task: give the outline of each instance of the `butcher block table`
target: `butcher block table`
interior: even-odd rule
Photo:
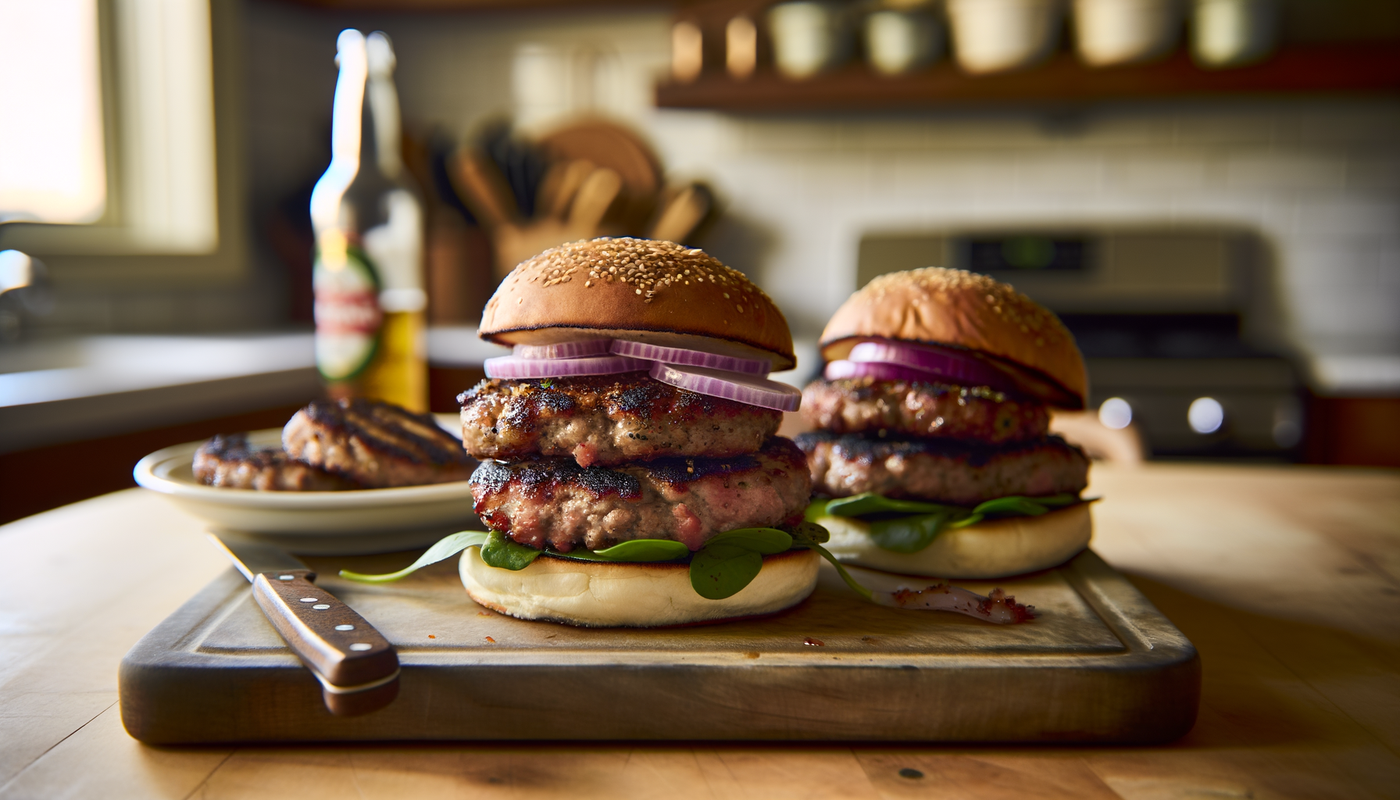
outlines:
[[[117,687],[118,663],[135,642],[228,568],[228,564],[201,535],[202,525],[148,491],[133,489],[65,507],[0,528],[0,798],[315,798],[752,797],[1126,798],[1130,799],[1400,797],[1400,473],[1330,468],[1150,464],[1136,468],[1096,465],[1089,494],[1098,496],[1094,549],[1133,582],[1197,647],[1204,672],[1199,719],[1188,735],[1166,746],[1050,746],[800,743],[525,743],[152,747],[133,740],[121,726]]]

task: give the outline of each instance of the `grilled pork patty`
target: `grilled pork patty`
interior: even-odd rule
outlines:
[[[724,458],[665,458],[613,468],[581,467],[570,457],[532,459],[514,464],[484,461],[470,479],[477,513],[486,524],[522,544],[568,552],[579,546],[596,551],[631,539],[666,539],[679,541],[695,552],[716,534],[737,528],[773,525],[800,519],[812,491],[804,455],[791,440],[772,436],[756,453]]]
[[[381,402],[355,399],[351,400],[313,402],[296,413],[283,429],[283,448],[291,456],[352,480],[368,488],[431,484],[468,479],[477,463],[463,451],[460,441],[437,425],[432,416],[415,414],[395,405]]]
[[[353,482],[292,458],[280,449],[256,447],[249,444],[246,433],[215,435],[200,446],[194,455],[193,466],[195,477],[203,483],[215,487],[275,491],[328,491],[361,488]]]
[[[863,434],[837,435],[824,430],[800,434],[795,442],[807,455],[816,492],[839,497],[871,492],[891,497],[971,506],[984,501],[1010,495],[1045,496],[1068,492],[1077,494],[1087,486],[1088,460],[1082,450],[1053,435],[1035,441],[996,446],[942,439],[884,438]]]
[[[994,444],[1038,440],[1048,435],[1049,412],[1043,403],[1020,400],[984,387],[969,387],[931,382],[860,378],[814,381],[804,389],[801,414],[818,427],[839,434],[886,431],[888,436],[933,437],[980,441]]]
[[[571,456],[582,467],[615,465],[663,457],[723,457],[755,452],[778,430],[782,417],[780,412],[686,391],[654,380],[641,371],[617,375],[527,380],[487,379],[460,396],[464,448],[475,457],[513,461],[534,456]]]

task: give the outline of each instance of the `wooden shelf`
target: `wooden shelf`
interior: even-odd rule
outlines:
[[[1105,69],[1086,68],[1072,54],[1062,54],[1037,67],[1016,72],[982,76],[967,75],[946,61],[924,72],[893,78],[878,76],[859,63],[806,81],[791,81],[763,68],[748,81],[736,81],[723,74],[707,74],[691,84],[665,83],[656,87],[657,106],[669,108],[701,108],[743,112],[796,112],[932,108],[940,106],[1021,103],[1090,103],[1100,101],[1249,95],[1388,94],[1400,97],[1400,42],[1369,42],[1288,47],[1260,65],[1212,71],[1198,67],[1185,51],[1153,64]]]

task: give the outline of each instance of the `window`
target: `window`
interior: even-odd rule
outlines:
[[[0,126],[0,220],[26,220],[56,223],[89,223],[99,221],[106,209],[107,179],[104,146],[97,4],[94,0],[51,0],[42,4],[17,0],[0,0],[0,108],[6,109],[6,123]]]
[[[0,0],[0,102],[4,103],[7,130],[0,132],[0,219],[69,224],[12,225],[0,230],[0,245],[43,255],[210,255],[219,250],[221,213],[216,161],[213,46],[209,0]]]

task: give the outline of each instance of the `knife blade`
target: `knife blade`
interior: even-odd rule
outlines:
[[[281,636],[323,686],[323,698],[329,711],[338,716],[354,716],[369,713],[387,705],[398,695],[400,668],[395,648],[361,616],[324,589],[314,585],[316,573],[292,555],[272,545],[208,533],[208,538],[230,558],[239,572],[251,582],[254,599]]]

